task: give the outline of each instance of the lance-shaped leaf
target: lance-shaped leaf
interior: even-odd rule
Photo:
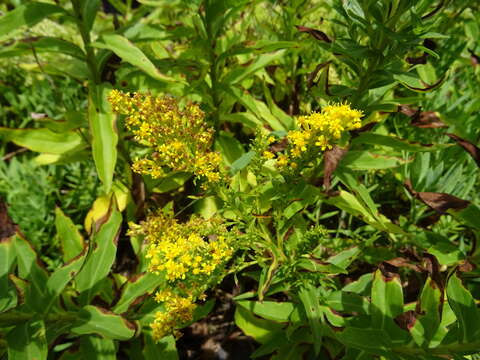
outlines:
[[[441,290],[437,284],[429,277],[425,283],[419,301],[420,314],[417,318],[417,320],[409,330],[416,343],[420,346],[428,346],[430,342],[440,326],[443,303],[443,295]]]
[[[48,303],[47,308],[49,308],[56,300],[70,281],[73,279],[80,270],[86,259],[87,248],[85,248],[84,251],[64,265],[54,271],[48,279],[46,286],[48,295]]]
[[[105,193],[110,192],[113,180],[113,175],[117,159],[117,150],[118,136],[116,126],[116,116],[112,111],[111,107],[106,97],[111,89],[108,85],[92,85],[89,90],[89,105],[88,109],[89,117],[89,122],[93,138],[92,143],[93,156],[98,175],[104,185]]]
[[[61,7],[48,3],[32,1],[17,7],[0,18],[0,40],[4,41],[15,34],[15,31],[24,26],[30,28],[47,17],[54,14],[62,13],[66,14],[66,11]]]
[[[250,301],[242,300],[235,302],[240,306],[245,308],[257,315],[265,319],[274,321],[283,322],[287,322],[290,320],[290,316],[296,306],[292,303],[288,302],[261,301]]]
[[[136,331],[136,325],[126,320],[121,316],[108,311],[100,307],[88,305],[79,310],[78,319],[73,325],[71,329],[72,332],[79,335],[90,334],[97,334],[109,339],[127,340],[133,337]]]
[[[25,293],[25,302],[27,306],[41,313],[43,313],[46,309],[47,296],[46,285],[48,278],[48,273],[40,262],[35,251],[30,243],[21,235],[17,234],[14,239],[15,251],[17,255],[18,273],[20,278],[27,279],[30,283],[30,285]]]
[[[282,333],[282,329],[283,325],[278,323],[256,317],[253,313],[246,309],[242,307],[238,306],[235,312],[235,324],[247,335],[253,337],[257,341],[262,344],[263,344],[278,336]]]
[[[0,198],[0,279],[0,312],[5,311],[14,306],[15,306],[16,298],[14,288],[10,287],[8,277],[14,262],[16,255],[13,241],[13,237],[16,231],[16,227],[8,214],[6,205]]]
[[[393,340],[403,341],[408,333],[400,329],[393,320],[402,313],[404,304],[402,287],[399,276],[396,272],[396,268],[390,265],[384,264],[382,268],[383,272],[378,269],[374,274],[374,278],[371,291],[371,303],[370,310],[372,321],[372,328],[378,329],[387,332]]]
[[[116,313],[121,313],[126,312],[131,305],[135,303],[136,300],[144,296],[145,294],[153,292],[156,288],[164,282],[163,278],[157,275],[150,273],[144,273],[128,280],[124,285],[121,290],[121,295],[119,300],[113,308],[112,310]]]
[[[107,215],[108,217],[106,221],[100,228],[98,232],[94,234],[90,242],[90,250],[86,261],[76,278],[77,289],[82,293],[80,297],[81,301],[85,304],[89,302],[97,290],[96,286],[100,284],[103,279],[108,275],[115,259],[117,247],[117,243],[122,217],[115,207],[115,205],[112,205],[111,213]]]
[[[77,133],[72,131],[61,133],[57,133],[45,128],[39,129],[18,129],[0,128],[0,136],[6,141],[11,141],[17,145],[22,146],[33,151],[54,154],[62,154],[82,147],[83,143],[82,137]]]
[[[45,334],[45,328],[42,320],[30,320],[32,321],[25,322],[15,326],[13,330],[9,332],[6,338],[8,346],[8,360],[46,360],[47,358],[48,349]]]
[[[77,228],[69,217],[66,216],[61,209],[57,207],[55,210],[55,225],[62,249],[64,263],[69,261],[81,253],[85,246],[83,238]]]
[[[447,298],[451,308],[455,314],[457,318],[459,328],[460,342],[465,343],[473,342],[478,339],[478,335],[480,327],[480,314],[476,305],[475,300],[468,290],[463,285],[458,276],[454,273],[450,278],[447,285]]]
[[[103,35],[100,40],[94,43],[93,46],[110,50],[123,60],[140,69],[153,78],[162,81],[180,81],[162,74],[141,50],[125,37],[117,34],[110,34],[108,35]]]
[[[117,360],[117,349],[113,340],[99,337],[95,335],[96,336],[82,336],[80,340],[80,359],[90,359],[113,360]]]
[[[397,137],[378,134],[367,132],[361,134],[352,141],[352,144],[366,144],[382,146],[391,148],[399,151],[422,152],[429,152],[436,151],[451,145],[428,144],[424,144],[409,142],[405,140],[401,139]]]
[[[324,314],[321,307],[319,303],[319,299],[316,288],[309,284],[301,288],[299,292],[299,297],[304,307],[305,312],[314,337],[314,349],[316,354],[318,355],[320,351],[322,345],[323,333],[322,325],[324,320]]]
[[[0,51],[0,57],[3,58],[12,56],[27,55],[31,55],[33,50],[37,53],[42,53],[46,52],[66,54],[81,60],[84,61],[85,55],[82,49],[76,45],[72,43],[62,39],[54,37],[31,37],[22,39],[15,44]]]

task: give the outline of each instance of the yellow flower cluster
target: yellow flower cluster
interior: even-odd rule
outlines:
[[[218,234],[208,234],[210,223],[197,217],[192,217],[188,223],[180,224],[176,220],[163,215],[159,215],[150,218],[141,225],[143,233],[149,243],[146,256],[149,261],[149,271],[156,274],[163,273],[168,281],[183,280],[189,275],[202,275],[209,276],[222,264],[231,257],[233,251],[226,236]]]
[[[307,116],[302,116],[297,119],[299,129],[291,131],[287,134],[287,139],[289,143],[288,149],[284,153],[280,153],[276,160],[276,164],[281,167],[289,165],[293,168],[297,167],[297,163],[293,160],[303,157],[305,153],[312,151],[316,153],[317,148],[322,151],[332,148],[333,144],[340,138],[343,132],[361,127],[361,118],[363,114],[361,111],[353,109],[347,104],[334,104],[326,106],[320,113],[313,113]],[[273,159],[276,155],[268,150],[263,153],[263,159]]]
[[[155,299],[159,302],[163,302],[165,305],[165,312],[160,311],[156,312],[154,321],[151,325],[154,339],[160,339],[167,335],[172,334],[177,337],[179,337],[179,333],[175,328],[180,324],[188,322],[193,319],[193,312],[196,307],[192,296],[183,297],[179,296],[168,290],[157,293]]]
[[[233,237],[219,219],[214,218],[209,220],[193,216],[187,223],[181,223],[169,216],[161,214],[150,216],[143,222],[138,225],[131,224],[130,235],[143,235],[148,244],[146,257],[149,261],[148,271],[164,277],[167,281],[162,291],[156,294],[155,300],[164,304],[166,311],[157,313],[152,327],[155,339],[159,339],[167,334],[175,333],[174,329],[180,325],[191,320],[193,311],[195,307],[195,299],[201,298],[203,293],[221,274],[224,267],[233,254]]]
[[[353,109],[347,104],[333,104],[325,107],[321,113],[313,113],[307,116],[302,116],[297,119],[300,129],[289,132],[287,137],[292,145],[291,154],[294,157],[300,157],[302,153],[307,151],[308,148],[314,146],[318,147],[323,151],[332,147],[332,143],[340,138],[344,131],[356,129],[361,127],[361,118],[363,114],[361,111]]]
[[[114,112],[126,115],[126,127],[133,132],[135,140],[153,149],[153,153],[147,157],[136,161],[132,167],[134,171],[143,174],[147,174],[155,178],[160,178],[170,171],[186,171],[207,179],[211,182],[217,182],[220,178],[218,170],[221,159],[219,154],[210,150],[213,140],[213,129],[207,126],[204,120],[204,114],[196,104],[187,104],[184,109],[180,109],[175,99],[168,97],[155,97],[150,95],[138,93],[126,93],[116,90],[112,90],[108,98]]]

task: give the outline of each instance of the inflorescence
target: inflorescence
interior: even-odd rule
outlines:
[[[142,159],[137,159],[132,167],[135,172],[149,175],[155,178],[162,178],[171,171],[178,171],[191,172],[196,176],[205,178],[210,182],[216,182],[221,178],[218,169],[221,159],[219,154],[210,150],[213,140],[213,129],[208,126],[204,119],[204,114],[196,104],[188,104],[181,110],[176,100],[170,97],[159,97],[138,93],[126,93],[116,90],[111,90],[108,99],[112,106],[113,111],[120,114],[127,115],[126,126],[134,135],[135,140],[153,149],[153,153]]]

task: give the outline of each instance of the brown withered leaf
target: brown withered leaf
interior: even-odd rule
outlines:
[[[463,272],[470,272],[476,269],[476,268],[475,264],[474,264],[468,260],[464,260],[458,267],[458,271]]]
[[[0,199],[0,242],[1,242],[9,238],[15,234],[17,229],[11,218],[9,217],[7,207],[5,201],[4,203],[2,199]]]
[[[428,55],[427,53],[423,53],[421,56],[417,57],[407,57],[406,60],[409,64],[415,65],[420,64],[426,64],[427,62]]]
[[[403,257],[399,257],[385,261],[387,263],[396,267],[405,267],[410,269],[416,272],[421,272],[422,270],[421,266],[419,264],[415,264],[410,261],[410,260]]]
[[[330,64],[333,61],[328,61],[318,64],[316,67],[309,75],[307,79],[307,86],[309,89],[313,86],[316,85],[315,78],[316,78],[319,71]]]
[[[333,173],[337,167],[340,161],[347,152],[348,150],[335,145],[332,149],[325,151],[324,156],[324,171],[323,184],[324,188],[328,191],[331,185],[331,177]]]
[[[421,201],[434,210],[441,214],[445,214],[447,210],[451,209],[456,210],[461,210],[469,206],[470,202],[466,200],[461,199],[449,194],[444,193],[428,192],[418,192],[414,190],[409,180],[405,181],[405,186],[410,193],[416,198]]]
[[[416,110],[406,105],[402,105],[398,107],[398,111],[406,115],[411,118],[411,125],[422,128],[436,128],[449,127],[441,121],[436,112],[432,111],[421,111],[421,108],[417,109]]]
[[[361,133],[369,131],[374,128],[376,124],[377,125],[378,122],[371,122],[366,124],[360,128],[353,130],[350,131],[350,136],[351,134],[352,139],[360,135]]]
[[[394,320],[397,325],[401,328],[407,331],[408,331],[415,325],[416,319],[416,312],[412,310],[403,313],[397,316]]]
[[[319,30],[307,27],[297,25],[296,27],[298,31],[307,33],[309,34],[316,39],[320,41],[325,41],[323,42],[331,43],[332,41],[325,33]]]
[[[457,142],[457,144],[464,148],[472,157],[475,161],[480,168],[480,150],[477,146],[466,140],[454,134],[449,133],[445,134]]]

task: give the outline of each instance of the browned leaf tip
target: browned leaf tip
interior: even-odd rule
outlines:
[[[476,269],[476,268],[475,264],[474,264],[468,260],[464,260],[458,267],[458,271],[463,272],[470,272]]]
[[[457,142],[457,144],[464,148],[472,157],[475,161],[480,168],[480,150],[477,146],[466,140],[457,136],[457,135],[449,133],[445,134]]]
[[[398,107],[398,111],[406,115],[411,118],[411,125],[422,128],[440,128],[447,127],[447,125],[441,121],[436,112],[432,111],[421,111],[421,109],[416,110],[406,105],[402,105]]]
[[[447,210],[451,209],[456,210],[461,210],[469,206],[470,202],[466,200],[461,199],[449,194],[444,193],[428,192],[418,192],[414,190],[409,180],[405,181],[405,186],[410,193],[416,198],[421,201],[434,210],[441,214],[445,214]]]
[[[358,129],[352,130],[350,132],[352,139],[360,135],[361,133],[369,131],[375,127],[375,124],[376,126],[378,122],[372,122],[365,124],[365,125]]]
[[[324,170],[323,185],[325,190],[329,191],[331,184],[331,178],[333,173],[337,167],[340,161],[347,152],[348,150],[339,147],[335,145],[332,149],[325,151],[324,156]]]
[[[325,41],[323,42],[331,43],[332,41],[325,33],[319,30],[307,27],[301,26],[296,26],[297,30],[301,32],[304,32],[309,34],[316,39],[320,41]]]
[[[0,242],[6,241],[9,238],[15,234],[17,229],[11,218],[9,217],[6,204],[1,198],[0,200]]]
[[[399,271],[397,267],[387,262],[383,262],[379,265],[379,269],[381,272],[386,281],[388,281],[392,280],[397,277],[399,277]]]
[[[415,325],[416,319],[416,315],[415,311],[411,310],[408,311],[403,313],[397,316],[394,320],[397,325],[401,328],[408,331]]]
[[[307,86],[309,89],[315,85],[316,85],[315,78],[316,78],[319,71],[325,67],[330,65],[331,61],[329,61],[318,64],[316,67],[309,75],[307,81]]]
[[[420,64],[426,64],[428,55],[427,53],[423,53],[421,56],[417,57],[407,57],[406,60],[409,64],[415,65]]]

